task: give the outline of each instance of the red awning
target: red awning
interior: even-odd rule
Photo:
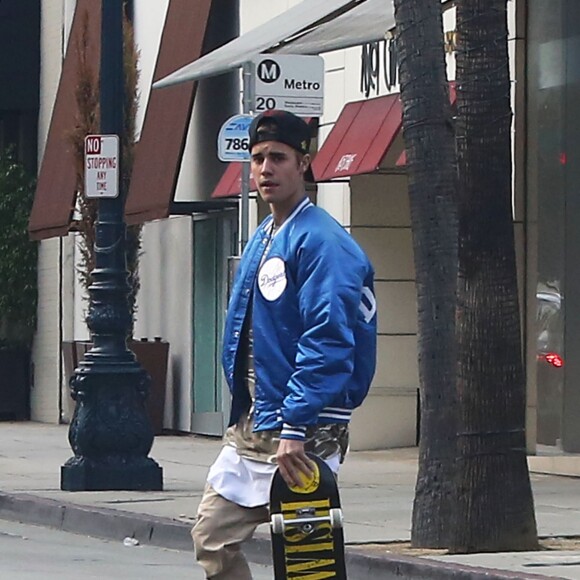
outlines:
[[[87,43],[86,53],[90,55],[93,72],[98,72],[100,53],[101,0],[78,0],[76,7],[50,125],[37,183],[35,195],[28,226],[29,234],[32,239],[39,240],[66,235],[68,231],[73,212],[77,185],[77,169],[71,136],[75,127],[78,110],[75,96],[81,56],[79,50],[84,36]]]
[[[178,178],[193,104],[198,82],[190,82],[168,88],[151,90],[138,147],[135,154],[135,159],[125,209],[127,224],[139,224],[147,221],[168,217]],[[210,15],[210,9],[218,10],[217,2],[212,6],[212,0],[170,0],[154,75],[154,81],[201,57],[206,29]]]
[[[212,198],[221,198],[225,197],[236,196],[241,193],[242,163],[240,162],[231,162],[228,165],[222,177],[211,195]],[[256,191],[256,185],[250,173],[250,191]]]
[[[398,94],[349,103],[345,105],[336,123],[315,158],[313,164],[313,171],[317,182],[361,174],[372,173],[378,169],[385,155],[397,137],[402,124],[402,108]]]

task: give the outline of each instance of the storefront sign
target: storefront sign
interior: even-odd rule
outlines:
[[[398,59],[395,38],[390,35],[384,40],[363,44],[361,48],[361,64],[360,91],[367,98],[373,93],[377,95],[381,94],[381,82],[385,91],[390,92],[398,82]],[[451,54],[456,50],[457,35],[456,31],[447,31],[444,36],[444,47],[446,54]]]
[[[392,37],[385,40],[363,44],[361,50],[361,66],[360,89],[361,93],[367,98],[373,93],[379,96],[382,81],[386,90],[389,91],[398,83],[398,62],[396,52],[395,40]]]

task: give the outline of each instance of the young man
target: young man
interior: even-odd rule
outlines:
[[[301,485],[301,475],[312,473],[306,451],[322,457],[336,473],[348,447],[348,425],[353,409],[360,405],[367,394],[376,366],[376,305],[373,286],[373,269],[365,254],[352,238],[328,213],[312,204],[305,193],[304,179],[313,180],[309,157],[310,131],[305,121],[286,111],[269,111],[254,118],[249,130],[252,174],[262,199],[270,205],[271,214],[258,228],[242,255],[227,313],[222,362],[233,399],[230,421],[223,449],[211,468],[192,534],[199,563],[204,567],[208,578],[216,580],[251,580],[251,573],[239,546],[268,518],[269,485],[277,465],[287,483]]]

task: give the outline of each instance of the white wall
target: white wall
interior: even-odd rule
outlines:
[[[60,289],[59,264],[61,249],[61,242],[58,238],[40,242],[38,269],[38,313],[37,330],[33,346],[34,381],[31,393],[31,418],[36,421],[51,422],[59,422],[59,393],[61,372],[60,361]],[[43,0],[41,4],[41,51],[40,88],[41,94],[39,116],[39,159],[42,159],[59,81],[64,53],[64,19],[67,13],[65,3],[61,0]]]
[[[40,91],[42,96],[40,100],[39,113],[39,160],[43,154],[59,82],[62,63],[64,56],[63,33],[63,0],[42,0],[41,5],[41,41],[40,46],[41,56],[40,79]]]
[[[141,288],[138,297],[138,307],[135,329],[135,339],[160,337],[170,343],[164,426],[171,428],[188,431],[191,423],[192,345],[192,300],[193,285],[192,222],[191,217],[174,217],[167,220],[161,220],[144,225],[143,237],[143,254],[140,264]]]
[[[351,232],[367,253],[375,268],[375,292],[377,300],[378,332],[377,369],[369,395],[363,405],[354,414],[352,426],[352,449],[365,449],[388,448],[414,445],[416,440],[417,390],[419,386],[417,358],[417,311],[411,228],[406,175],[365,175],[351,178]]]
[[[58,387],[60,378],[59,363],[60,354],[59,345],[59,279],[58,264],[60,239],[54,239],[41,242],[39,249],[38,284],[39,299],[38,310],[37,331],[33,345],[34,382],[31,391],[31,419],[35,421],[55,423],[59,421],[59,391]]]
[[[134,0],[134,12],[135,42],[140,53],[139,60],[140,76],[138,86],[140,97],[140,106],[137,112],[136,124],[138,137],[142,128],[147,102],[149,98],[153,76],[165,20],[169,3],[169,0],[156,0],[152,2],[148,0]]]

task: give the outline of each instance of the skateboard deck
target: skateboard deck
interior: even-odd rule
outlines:
[[[305,481],[305,486],[301,488],[287,486],[279,471],[275,473],[270,490],[271,538],[274,566],[275,580],[320,580],[329,579],[346,580],[344,549],[343,523],[337,484],[333,473],[324,461],[317,457],[308,455],[315,464],[314,476]]]

